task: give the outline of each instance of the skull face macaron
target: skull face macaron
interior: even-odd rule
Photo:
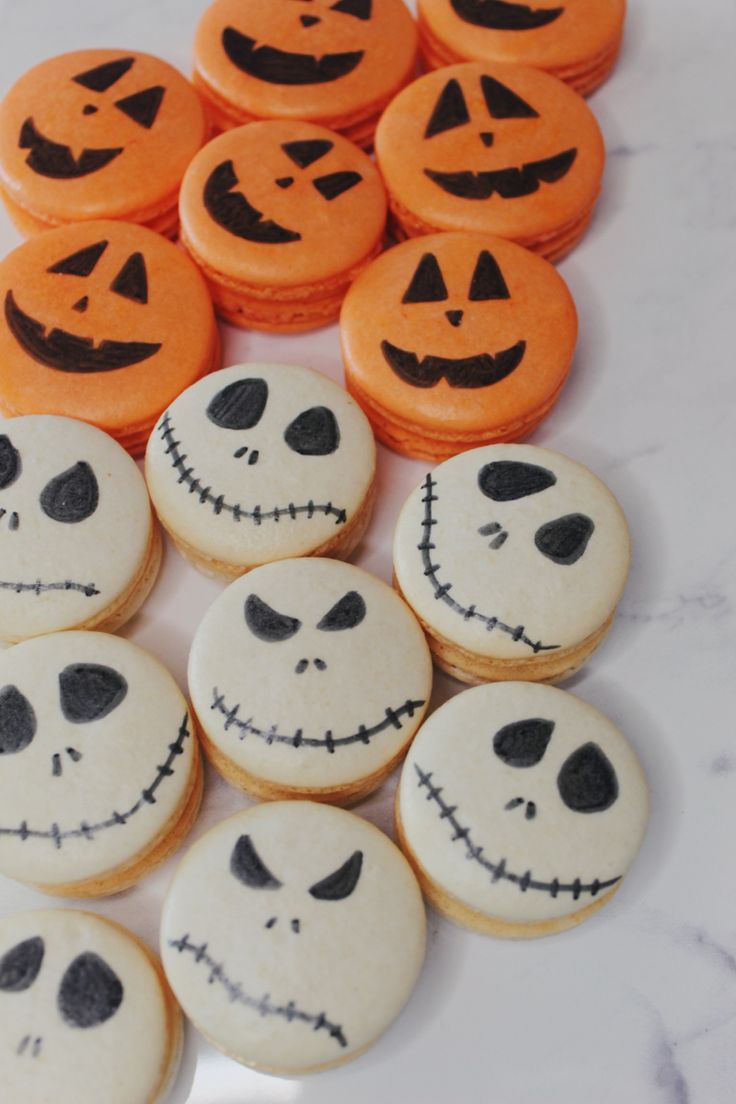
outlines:
[[[333,381],[304,368],[246,363],[209,375],[182,394],[167,410],[150,438],[146,459],[146,478],[159,517],[183,553],[205,572],[232,579],[259,564],[288,557],[310,555],[347,556],[358,543],[370,518],[375,463],[375,446],[370,426],[359,407]]]
[[[50,1099],[60,1104],[155,1104],[164,1097],[177,1069],[181,1044],[181,1017],[155,956],[136,937],[118,925],[86,912],[67,910],[47,910],[8,915],[0,920],[0,1046],[4,1099],[21,1104],[46,1104]]]
[[[400,515],[394,538],[394,572],[397,586],[424,626],[436,663],[466,682],[518,679],[553,681],[567,676],[583,664],[609,628],[627,577],[630,554],[628,530],[622,511],[610,491],[585,467],[559,454],[526,445],[495,445],[461,454],[428,473],[409,498]]]
[[[216,825],[193,846],[178,867],[164,905],[161,928],[161,953],[167,977],[184,1012],[213,1044],[243,1064],[274,1073],[302,1074],[345,1062],[369,1047],[397,1016],[414,988],[424,955],[426,921],[419,887],[405,859],[391,841],[370,823],[343,810],[309,802],[291,801],[259,804]]]
[[[395,809],[401,842],[431,902],[457,922],[490,934],[522,938],[554,933],[576,925],[607,902],[618,889],[641,844],[648,816],[647,784],[634,750],[614,725],[595,709],[564,691],[528,683],[508,683],[465,691],[440,708],[420,730],[404,765]]]

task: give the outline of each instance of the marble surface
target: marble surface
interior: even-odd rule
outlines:
[[[613,630],[601,650],[566,687],[609,714],[635,743],[652,783],[652,818],[641,854],[614,902],[577,931],[527,944],[495,941],[461,931],[431,915],[429,953],[417,991],[400,1020],[367,1055],[342,1069],[300,1081],[253,1074],[221,1056],[190,1030],[184,1064],[171,1104],[254,1104],[461,1100],[470,1104],[622,1104],[719,1104],[733,1101],[736,1081],[736,894],[732,860],[736,823],[734,567],[736,562],[733,483],[736,459],[732,421],[736,391],[729,317],[736,301],[736,205],[732,180],[736,167],[734,38],[736,13],[732,0],[713,0],[697,10],[689,0],[639,0],[631,4],[625,47],[615,76],[590,100],[605,132],[609,156],[602,200],[586,241],[561,266],[581,311],[581,337],[572,377],[552,417],[534,434],[533,442],[560,450],[588,464],[610,485],[626,510],[635,543],[632,574]],[[0,0],[0,94],[30,65],[51,54],[82,46],[109,45],[147,49],[188,70],[191,37],[203,0]],[[192,630],[220,587],[198,576],[167,548],[165,568],[150,600],[126,635],[160,655],[182,683]],[[224,329],[226,364],[250,358],[301,363],[342,378],[335,327],[309,335],[275,338]],[[380,450],[378,511],[356,561],[384,578],[390,578],[390,534],[401,503],[424,468]],[[121,921],[155,945],[160,902],[172,871],[172,863],[131,891],[92,907]],[[244,798],[209,773],[204,810],[194,834],[244,804]],[[0,913],[54,903],[35,892],[0,878]],[[357,810],[388,829],[393,781]],[[4,253],[19,240],[5,215],[0,213],[0,250]],[[438,678],[437,702],[460,688]]]

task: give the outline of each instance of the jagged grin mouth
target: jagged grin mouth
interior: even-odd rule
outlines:
[[[365,54],[362,50],[339,53],[325,54],[319,58],[314,55],[287,52],[268,45],[257,46],[256,40],[243,34],[232,27],[226,27],[222,34],[222,45],[229,60],[240,70],[247,75],[270,83],[282,85],[303,85],[327,83],[348,75],[357,67]]]
[[[424,169],[424,174],[445,192],[459,198],[474,200],[486,200],[496,194],[503,199],[521,198],[535,193],[542,184],[553,184],[567,175],[577,156],[577,149],[569,149],[545,159],[525,163],[520,167],[510,167],[489,171],[467,171],[446,172]]]
[[[427,355],[420,361],[415,353],[401,349],[387,341],[383,341],[381,347],[385,359],[396,375],[411,385],[422,388],[432,388],[444,378],[451,387],[463,389],[478,389],[498,383],[511,374],[521,364],[527,344],[522,340],[512,346],[495,354],[484,353],[462,358],[449,358]]]

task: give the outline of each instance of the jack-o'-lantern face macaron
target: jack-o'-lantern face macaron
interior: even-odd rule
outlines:
[[[137,52],[104,49],[77,51],[52,58],[29,70],[11,89],[0,106],[0,192],[21,232],[29,235],[61,224],[91,219],[116,218],[138,222],[167,235],[176,233],[178,189],[187,164],[206,140],[207,128],[203,107],[194,89],[178,71],[156,57]]]
[[[414,76],[417,46],[416,25],[402,0],[269,0],[216,0],[203,15],[195,40],[195,82],[207,103],[213,122],[222,130],[256,119],[277,118],[307,119],[336,129],[361,145],[370,145],[378,117],[393,95]]]
[[[605,79],[614,64],[620,47],[627,0],[535,0],[530,5],[509,0],[418,0],[421,51],[424,60],[431,69],[469,60],[526,64],[546,71],[566,82],[586,96]]]
[[[376,259],[350,289],[341,313],[341,334],[347,386],[367,413],[380,440],[403,454],[438,461],[471,447],[525,437],[551,409],[567,376],[578,330],[575,306],[564,281],[548,262],[511,242],[486,235],[457,233],[422,237],[405,242]]]
[[[534,250],[555,261],[574,247],[589,222],[600,188],[605,156],[603,141],[596,119],[582,98],[562,82],[542,72],[527,67],[470,63],[438,70],[419,79],[398,95],[383,115],[376,134],[376,156],[389,193],[389,202],[398,233],[405,238],[442,230],[473,230],[497,234]]]
[[[189,259],[169,241],[142,227],[113,220],[69,225],[25,242],[0,263],[0,361],[0,412],[9,415],[48,413],[78,418],[101,427],[134,454],[141,453],[154,422],[166,405],[183,389],[217,364],[219,340],[211,302],[204,280]]]
[[[191,163],[183,182],[180,203],[182,241],[207,278],[219,313],[235,325],[271,330],[299,330],[321,325],[337,316],[343,296],[357,274],[380,249],[386,214],[385,191],[379,175],[368,155],[339,134],[308,123],[274,120],[250,124],[227,132],[208,144]]]

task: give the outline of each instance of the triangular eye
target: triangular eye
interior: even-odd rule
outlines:
[[[275,890],[281,888],[282,883],[272,875],[261,859],[248,835],[241,835],[237,841],[231,855],[230,864],[230,870],[234,877],[243,884],[250,888]]]
[[[348,14],[365,21],[371,19],[372,9],[372,0],[337,0],[339,1],[331,6],[331,10]]]
[[[0,489],[3,490],[13,484],[20,474],[22,466],[19,452],[14,446],[7,435],[0,435]]]
[[[493,738],[493,748],[496,755],[507,765],[518,768],[525,768],[533,766],[540,762],[544,755],[555,726],[553,721],[535,718],[511,723],[498,730]]]
[[[246,600],[244,608],[245,620],[252,633],[258,638],[267,642],[282,642],[289,639],[296,634],[302,623],[297,619],[281,613],[273,609],[256,595],[251,593]]]
[[[149,88],[115,101],[115,106],[135,122],[147,129],[151,128],[157,117],[165,92],[164,86],[153,86]]]
[[[338,423],[332,411],[325,407],[321,406],[304,411],[293,420],[284,432],[284,438],[288,447],[300,455],[313,456],[330,455],[336,451],[340,442],[340,433]]]
[[[614,803],[618,796],[618,782],[613,766],[603,752],[595,743],[589,742],[572,753],[564,763],[559,773],[557,781],[558,789],[564,804],[574,812],[591,813],[604,811]]]
[[[324,616],[317,625],[317,630],[328,631],[340,631],[353,628],[362,622],[366,614],[366,608],[365,601],[357,591],[350,591],[343,596]]]
[[[334,143],[329,140],[313,139],[311,140],[301,140],[284,143],[281,147],[290,159],[299,167],[303,169],[325,156],[333,147]]]
[[[107,90],[127,73],[134,63],[134,57],[125,57],[105,63],[72,78],[77,83],[93,91],[102,92]]]
[[[547,523],[538,529],[534,539],[536,547],[547,558],[560,565],[572,565],[582,557],[595,528],[594,523],[588,516],[580,514],[569,514]]]
[[[353,171],[338,171],[312,180],[313,185],[327,201],[332,201],[361,182],[363,178],[360,173]]]
[[[411,303],[441,301],[447,300],[448,292],[438,263],[435,256],[429,252],[422,256],[409,285],[402,299],[402,303]]]
[[[9,685],[0,690],[0,754],[14,754],[25,749],[32,742],[37,730],[37,722],[35,712],[28,699],[15,686]]]
[[[59,675],[59,682],[61,709],[65,718],[72,723],[79,724],[102,720],[121,704],[128,692],[128,683],[120,673],[109,667],[96,664],[80,664],[68,665]]]
[[[498,119],[515,118],[538,118],[538,112],[511,90],[499,81],[484,74],[481,78],[481,87],[488,111],[491,116]]]
[[[489,251],[483,250],[479,255],[471,282],[469,294],[469,301],[479,301],[509,299],[510,294],[500,269],[495,259]]]
[[[268,387],[264,379],[248,378],[235,381],[218,392],[209,403],[206,412],[208,419],[223,429],[240,430],[253,428],[260,420],[266,407],[268,396]]]
[[[424,138],[430,138],[439,133],[468,123],[470,118],[465,99],[459,82],[453,78],[446,83],[438,99],[425,131]]]
[[[0,960],[0,991],[14,993],[25,991],[33,984],[39,974],[43,960],[45,949],[44,940],[37,936],[22,941],[5,953]]]
[[[136,302],[144,305],[148,303],[148,286],[147,273],[144,259],[140,251],[131,255],[111,285],[111,290],[115,293]]]
[[[78,523],[87,519],[96,511],[99,500],[99,489],[95,475],[89,464],[84,461],[80,461],[48,482],[40,496],[40,504],[43,511],[52,520],[67,524]]]
[[[101,241],[84,248],[66,258],[61,260],[47,269],[48,273],[63,274],[85,277],[89,276],[93,271],[108,245],[108,241]]]
[[[522,462],[506,461],[495,461],[484,466],[480,471],[478,477],[479,488],[485,496],[500,502],[511,501],[539,493],[556,484],[556,477],[553,472],[539,466]]]
[[[58,993],[58,1006],[62,1017],[69,1026],[80,1028],[90,1028],[103,1024],[116,1013],[122,1002],[124,994],[123,986],[117,975],[101,957],[90,951],[76,957],[64,973]]]
[[[357,884],[362,869],[363,853],[356,850],[347,861],[337,870],[309,888],[310,895],[318,900],[333,901],[342,900],[351,895]]]

